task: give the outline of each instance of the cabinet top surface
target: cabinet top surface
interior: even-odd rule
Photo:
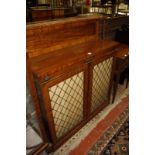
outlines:
[[[104,55],[108,54],[110,51],[111,53],[116,46],[118,50],[121,46],[121,48],[126,47],[126,45],[123,45],[117,42],[110,40],[97,40],[93,41],[90,41],[86,43],[82,43],[78,45],[72,46],[58,50],[55,51],[50,53],[35,57],[30,59],[32,70],[36,75],[41,74],[47,72],[47,70],[54,70],[58,67],[62,67],[64,68],[68,66],[70,66],[76,63],[78,63],[84,61],[88,57],[88,53],[95,57],[95,56]]]

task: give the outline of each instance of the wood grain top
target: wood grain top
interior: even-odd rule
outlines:
[[[69,19],[52,22],[46,22],[29,26],[27,26],[26,35],[26,47],[28,54],[29,52],[29,57],[35,57],[40,55],[49,53],[53,51],[61,49],[70,46],[74,46],[72,45],[78,44],[99,38],[99,34],[100,32],[98,16],[94,16],[86,18],[84,17],[79,17],[79,21],[78,18],[71,18]]]
[[[50,73],[54,72],[59,68],[65,68],[74,64],[75,64],[79,63],[83,61],[84,62],[88,56],[88,53],[92,52],[92,56],[97,57],[111,53],[116,51],[114,49],[117,47],[121,48],[121,44],[117,42],[110,40],[94,40],[96,41],[91,41],[86,43],[82,43],[78,45],[71,46],[63,49],[54,51],[54,52],[39,56],[30,59],[30,60],[32,67],[33,72],[38,75],[45,74],[50,71]]]
[[[31,30],[30,29],[40,28],[45,26],[61,24],[65,24],[74,22],[85,21],[93,20],[97,20],[103,17],[101,16],[103,15],[95,14],[93,15],[77,16],[73,17],[63,18],[53,20],[38,22],[31,23],[27,24],[26,29],[29,30],[27,29]]]

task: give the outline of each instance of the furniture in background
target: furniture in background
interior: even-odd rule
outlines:
[[[50,7],[45,7],[41,6],[43,7],[33,7],[29,8],[31,9],[31,19],[32,17],[31,21],[34,22],[38,21],[49,20],[57,18],[68,17],[75,16],[78,14],[74,12],[73,8],[55,8],[51,9]]]
[[[101,23],[102,25],[102,39],[111,39],[116,40],[116,34],[119,34],[116,32],[121,31],[119,30],[123,28],[122,27],[130,25],[129,24],[129,16],[121,16],[109,17],[105,16],[104,18],[103,16],[103,19]]]
[[[115,41],[116,41],[120,42],[124,44],[129,45],[129,25],[127,24],[125,24],[120,27],[122,28],[117,29],[116,32],[115,39],[114,37]]]
[[[117,60],[116,67],[117,65],[116,70],[116,72],[114,84],[114,90],[113,101],[114,103],[114,98],[115,98],[118,85],[119,84],[123,84],[126,78],[127,80],[126,88],[128,86],[129,78],[129,54],[128,56],[129,50],[127,46],[126,50],[125,50],[121,52],[116,55],[116,62]],[[127,24],[125,24],[121,26],[121,28],[116,30],[115,41],[125,44],[128,46],[129,46],[129,25]]]
[[[127,80],[126,87],[127,88],[129,80],[129,75],[128,71],[126,71],[126,73],[125,70],[126,70],[129,68],[129,50],[128,46],[124,45],[124,48],[122,44],[123,49],[122,47],[122,49],[117,48],[119,49],[116,49],[116,52],[114,56],[115,60],[114,76],[113,85],[112,103],[114,102],[116,95],[118,86],[120,79],[121,76],[123,72],[124,72],[127,74],[126,76]],[[124,79],[123,80],[124,82]]]

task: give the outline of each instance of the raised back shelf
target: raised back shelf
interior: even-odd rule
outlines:
[[[71,46],[92,40],[96,40],[101,32],[99,32],[100,28],[99,27],[99,22],[100,16],[92,16],[88,17],[81,17],[64,19],[60,19],[56,21],[50,21],[27,25],[27,32],[26,36],[27,42],[26,46],[29,57],[33,57],[52,52],[56,50]]]

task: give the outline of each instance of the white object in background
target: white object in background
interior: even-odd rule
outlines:
[[[30,147],[35,146],[43,142],[41,138],[33,129],[29,124],[26,129],[26,146],[27,148]],[[32,151],[34,149],[27,149],[27,154],[28,153]]]
[[[123,3],[120,3],[118,9],[121,10],[126,10],[127,12],[128,8],[128,5]]]

